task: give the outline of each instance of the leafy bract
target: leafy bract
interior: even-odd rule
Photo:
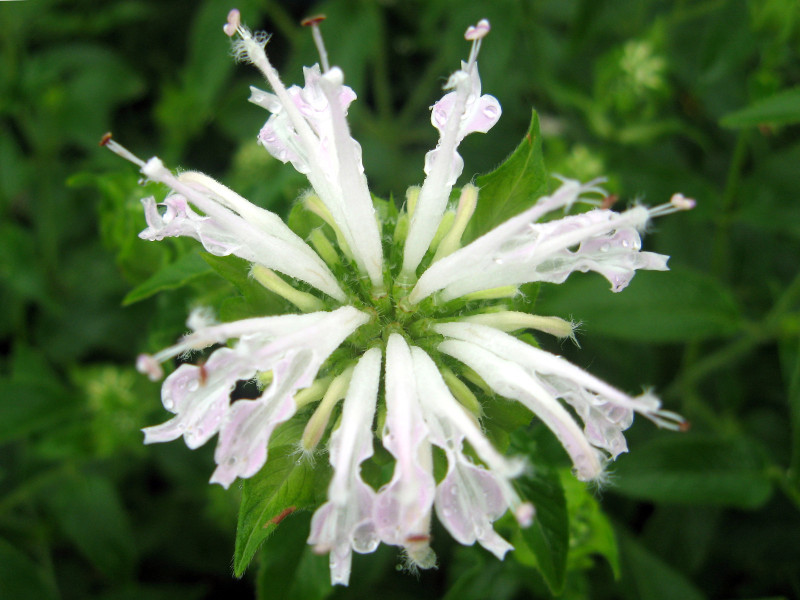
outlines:
[[[129,305],[145,299],[161,291],[179,288],[200,277],[213,272],[212,268],[196,253],[190,253],[181,257],[174,262],[165,266],[141,284],[137,286],[127,294],[123,301],[123,305]]]
[[[496,170],[477,178],[476,184],[480,189],[477,207],[463,238],[466,243],[486,233],[498,225],[528,208],[547,191],[546,173],[542,152],[542,144],[538,114],[533,110],[528,131],[517,148]]]

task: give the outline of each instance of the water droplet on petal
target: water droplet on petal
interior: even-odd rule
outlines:
[[[488,118],[493,119],[497,117],[498,111],[497,107],[493,105],[490,105],[483,108],[483,114]]]
[[[610,244],[606,243],[602,245],[600,249],[601,252],[608,252],[610,249]]]

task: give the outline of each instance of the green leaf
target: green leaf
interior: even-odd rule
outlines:
[[[288,517],[263,546],[260,552],[260,565],[256,584],[258,600],[321,600],[331,594],[333,590],[330,584],[329,560],[327,555],[316,555],[307,541],[310,525],[310,514],[300,514]]]
[[[190,253],[181,257],[174,262],[165,266],[148,279],[129,292],[123,300],[123,307],[138,302],[164,290],[177,289],[200,277],[213,272],[212,268],[197,253]]]
[[[730,291],[708,275],[683,268],[665,272],[644,271],[637,273],[630,285],[620,293],[610,293],[608,281],[596,274],[574,275],[564,285],[543,285],[537,301],[537,313],[579,318],[589,333],[633,341],[669,343],[728,336],[738,331],[742,323],[741,313]]]
[[[772,487],[756,448],[744,439],[730,439],[713,435],[671,434],[656,439],[632,453],[619,458],[614,469],[612,490],[629,497],[660,502],[717,506],[728,506],[746,509],[755,509],[763,505],[771,495]]]
[[[532,565],[539,570],[552,593],[557,595],[563,591],[565,579],[569,542],[569,530],[566,500],[560,480],[556,473],[538,469],[534,476],[521,477],[516,481],[521,497],[533,503],[536,509],[535,519],[530,527],[520,529],[520,535],[534,560]],[[515,544],[519,549],[515,552],[520,555],[519,544]],[[520,557],[520,562],[525,563],[524,559]]]
[[[244,481],[242,499],[237,527],[234,561],[234,572],[237,577],[241,577],[261,544],[273,533],[281,519],[287,515],[288,510],[297,510],[309,507],[315,504],[316,481],[321,469],[316,469],[306,460],[298,460],[295,445],[283,445],[269,448],[269,458],[266,464],[258,474]]]
[[[720,120],[720,124],[726,127],[734,128],[749,127],[763,125],[786,125],[800,122],[800,87],[797,87],[781,91],[767,98],[758,101],[744,108],[726,115]]]
[[[793,364],[791,366],[792,370],[785,379],[787,380],[789,409],[792,436],[791,449],[791,458],[789,475],[796,486],[800,483],[800,349],[795,349]]]
[[[206,253],[201,253],[202,258],[212,269],[229,282],[240,292],[243,296],[229,298],[223,303],[220,309],[220,318],[224,321],[231,321],[256,316],[279,314],[286,312],[288,303],[256,282],[250,275],[251,264],[244,260],[234,256],[221,257]]]
[[[59,597],[49,584],[42,569],[22,552],[0,537],[0,597],[6,600],[28,600],[34,598],[44,600],[53,599]]]
[[[620,542],[624,575],[623,580],[627,585],[629,592],[627,596],[634,599],[645,598],[652,600],[673,600],[677,598],[684,600],[702,600],[706,597],[682,574],[653,554],[649,550],[629,536],[621,535]]]
[[[47,428],[77,412],[80,408],[73,395],[69,394],[54,381],[44,380],[40,382],[22,381],[15,381],[7,379],[0,379],[0,443],[5,443]]]
[[[92,475],[76,475],[63,480],[49,490],[45,501],[64,534],[95,567],[110,578],[125,578],[131,576],[134,570],[136,554],[132,529],[115,488],[104,478]]]
[[[586,483],[578,481],[570,471],[566,469],[560,472],[569,517],[570,541],[568,560],[568,570],[584,570],[592,567],[591,555],[603,556],[609,564],[616,580],[620,578],[619,556],[616,538],[611,524],[598,502],[592,495]]]
[[[533,110],[529,130],[517,148],[496,170],[477,178],[476,184],[480,189],[478,204],[464,237],[465,243],[482,235],[501,223],[527,209],[541,196],[547,192],[546,172],[543,157],[538,115]]]

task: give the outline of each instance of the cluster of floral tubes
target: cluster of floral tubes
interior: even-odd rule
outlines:
[[[256,206],[212,178],[197,172],[171,173],[157,157],[142,161],[107,136],[103,144],[139,166],[145,177],[172,189],[164,201],[144,200],[147,227],[139,236],[149,241],[178,236],[194,237],[211,255],[240,257],[252,264],[252,277],[296,306],[296,313],[219,323],[206,308],[193,311],[187,324],[191,331],[173,346],[138,359],[137,368],[155,380],[163,378],[162,363],[216,346],[201,365],[184,362],[164,379],[162,405],[175,416],[163,424],[144,429],[146,444],[182,438],[193,450],[218,435],[212,481],[227,487],[238,478],[252,477],[265,465],[271,433],[303,408],[316,403],[300,441],[301,461],[319,451],[324,439],[333,473],[326,502],[314,512],[308,543],[329,556],[333,584],[348,584],[353,552],[373,552],[380,542],[401,547],[412,565],[428,569],[436,564],[430,541],[432,513],[459,543],[478,543],[501,559],[512,546],[493,529],[493,523],[509,509],[523,527],[535,519],[535,508],[517,494],[512,480],[526,470],[525,460],[500,454],[482,431],[479,403],[462,377],[440,362],[442,355],[457,363],[489,392],[526,406],[561,442],[582,482],[602,478],[605,464],[627,450],[623,433],[638,412],[660,426],[679,429],[682,417],[663,409],[651,392],[632,398],[563,359],[519,339],[511,333],[532,329],[562,338],[573,337],[573,324],[557,317],[534,315],[492,306],[480,312],[426,320],[425,343],[435,338],[434,353],[423,348],[405,324],[424,318],[423,302],[439,307],[459,298],[504,298],[530,282],[562,283],[574,271],[594,271],[608,279],[614,292],[624,289],[638,269],[666,270],[667,257],[642,250],[640,234],[652,217],[692,208],[694,202],[677,193],[666,205],[615,212],[601,206],[600,180],[582,184],[569,179],[521,213],[462,247],[461,239],[478,200],[479,188],[464,184],[457,206],[447,206],[453,187],[464,168],[457,146],[471,132],[486,132],[500,119],[501,105],[492,95],[482,95],[477,63],[480,44],[491,28],[485,19],[465,31],[473,46],[467,61],[447,80],[445,95],[432,107],[431,122],[440,134],[437,146],[424,157],[425,183],[408,193],[406,233],[392,241],[403,243],[402,264],[394,274],[385,264],[382,229],[364,174],[359,144],[351,137],[345,114],[355,97],[338,67],[329,65],[316,18],[308,21],[321,55],[321,64],[304,69],[305,85],[285,87],[265,54],[266,36],[249,32],[234,9],[224,27],[239,59],[253,64],[264,76],[273,92],[252,88],[251,101],[272,113],[257,138],[268,153],[306,175],[311,187],[305,204],[326,221],[335,241],[315,231],[310,246],[273,213]],[[362,479],[361,465],[372,456],[375,434],[395,460],[392,479],[377,491]],[[386,322],[333,271],[344,266],[366,283],[375,306],[389,301],[406,320]],[[329,360],[334,351],[366,327],[377,325],[377,333],[349,363],[333,368]],[[230,401],[238,382],[256,379],[269,382],[258,398]],[[437,482],[433,471],[433,447],[446,455],[447,473]],[[379,400],[386,403],[382,431],[373,432]],[[586,212],[566,215],[577,202],[595,206]],[[292,280],[305,284],[306,292],[292,286]],[[343,400],[337,426],[332,417]]]

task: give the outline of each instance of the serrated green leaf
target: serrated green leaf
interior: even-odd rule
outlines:
[[[658,438],[643,446],[639,446],[634,453],[620,457],[615,466],[612,490],[626,496],[659,502],[716,506],[728,506],[746,509],[755,509],[763,505],[771,496],[772,486],[756,447],[744,438],[731,439],[712,435],[673,434]]]
[[[538,569],[553,594],[560,594],[564,587],[569,543],[569,530],[566,500],[559,477],[556,473],[539,470],[532,476],[525,476],[515,480],[522,498],[533,503],[536,509],[536,515],[531,526],[520,529],[520,537],[534,559],[534,564],[529,565]]]
[[[322,600],[331,594],[333,590],[330,581],[329,560],[327,555],[317,555],[307,542],[310,524],[310,514],[300,514],[288,517],[262,547],[260,553],[260,565],[256,584],[257,598],[261,600]]]
[[[26,555],[4,539],[0,538],[0,597],[6,600],[28,600],[34,598],[44,600],[53,599],[59,597],[49,584],[43,570]]]
[[[620,535],[620,546],[624,571],[623,581],[627,582],[628,591],[627,598],[644,598],[655,600],[673,600],[677,598],[684,600],[702,600],[706,597],[682,574],[659,558],[630,536]]]
[[[298,460],[295,444],[269,448],[269,460],[258,474],[244,481],[242,499],[237,527],[234,561],[234,572],[237,577],[241,577],[260,546],[275,530],[282,514],[289,509],[297,510],[313,506],[315,499],[316,478],[319,471],[314,469],[307,460]]]
[[[620,578],[619,554],[616,539],[612,525],[589,490],[586,483],[578,481],[568,469],[560,472],[569,517],[570,543],[568,562],[568,570],[584,570],[591,567],[591,555],[601,555],[608,562],[616,579]]]
[[[110,578],[125,578],[132,574],[135,566],[136,550],[133,540],[133,532],[117,492],[106,479],[91,475],[78,475],[59,481],[58,485],[48,490],[45,500],[53,515],[66,537],[70,539],[91,564]]]
[[[213,272],[212,268],[197,253],[190,253],[181,257],[174,262],[165,266],[151,277],[130,291],[123,300],[123,307],[145,299],[161,291],[179,288],[198,278]]]
[[[463,239],[468,242],[482,235],[501,223],[530,207],[547,190],[546,173],[543,157],[538,115],[533,110],[529,130],[515,151],[495,170],[477,178],[476,184],[480,189],[478,204]]]
[[[580,319],[588,333],[627,340],[668,343],[728,336],[738,331],[742,323],[741,313],[731,292],[709,275],[682,268],[666,272],[639,271],[628,287],[619,293],[610,293],[608,281],[596,274],[574,275],[565,283],[557,286],[548,285],[541,287],[536,310],[542,314],[553,314],[569,319],[573,317]]]
[[[790,89],[781,91],[767,98],[758,101],[742,109],[726,115],[720,120],[720,124],[726,127],[735,128],[749,127],[763,125],[786,125],[800,122],[800,86]]]

